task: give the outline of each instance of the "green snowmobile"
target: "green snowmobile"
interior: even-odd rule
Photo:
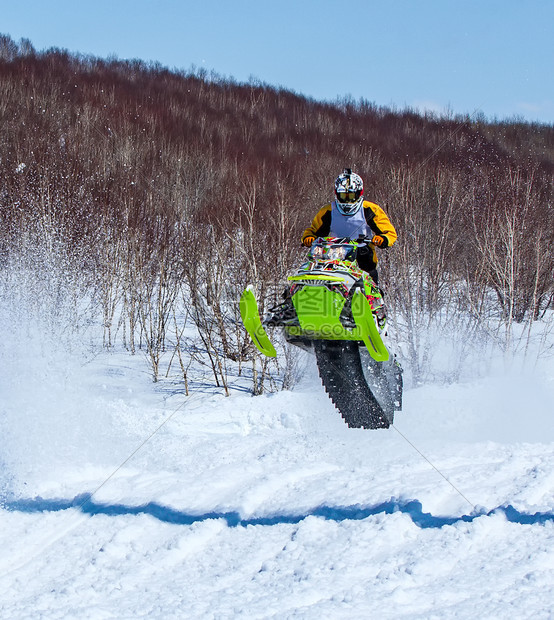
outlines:
[[[241,318],[259,352],[271,357],[276,356],[276,352],[266,332],[265,327],[280,327],[284,329],[287,342],[314,352],[323,386],[349,426],[359,428],[388,428],[393,421],[395,411],[401,409],[402,393],[402,370],[395,358],[391,356],[383,340],[386,330],[386,316],[382,292],[367,272],[360,269],[356,261],[357,255],[371,250],[367,239],[352,240],[327,237],[316,239],[310,248],[307,259],[294,274],[288,277],[289,285],[285,293],[284,302],[270,309],[268,316],[261,322],[255,296],[251,286],[245,290],[240,301]]]

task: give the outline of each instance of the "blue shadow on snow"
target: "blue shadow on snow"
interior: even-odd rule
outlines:
[[[404,501],[392,500],[368,507],[352,506],[341,507],[321,506],[299,514],[280,514],[271,516],[243,518],[238,512],[209,512],[201,514],[193,514],[181,511],[153,502],[137,506],[97,503],[87,494],[81,494],[71,500],[34,498],[0,502],[0,507],[9,511],[27,513],[54,512],[75,508],[89,515],[102,515],[113,516],[146,514],[162,522],[181,525],[188,525],[209,520],[224,519],[229,527],[245,527],[251,525],[271,526],[281,524],[296,524],[311,516],[338,522],[349,520],[361,520],[380,514],[391,514],[399,512],[409,516],[416,526],[423,528],[437,528],[462,522],[470,523],[478,517],[501,513],[509,522],[525,525],[543,525],[554,520],[553,512],[527,514],[519,511],[511,505],[498,507],[488,512],[479,512],[469,515],[453,516],[435,516],[430,513],[423,512],[422,505],[418,500]]]

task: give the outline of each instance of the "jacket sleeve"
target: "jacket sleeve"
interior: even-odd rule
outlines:
[[[373,232],[377,235],[383,237],[384,241],[382,248],[392,246],[397,238],[397,232],[383,209],[374,203],[368,202],[364,202],[364,213],[366,221]]]
[[[311,224],[302,234],[301,241],[303,243],[305,238],[310,237],[324,237],[329,235],[331,223],[331,204],[327,204],[318,211]]]

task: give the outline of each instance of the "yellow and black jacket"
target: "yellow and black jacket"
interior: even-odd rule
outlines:
[[[301,239],[303,244],[306,238],[332,236],[342,237],[347,236],[354,239],[361,235],[366,236],[378,235],[384,239],[381,248],[389,247],[393,245],[397,238],[397,233],[383,209],[376,204],[368,201],[364,201],[358,217],[350,216],[345,216],[339,213],[334,202],[327,204],[318,211],[311,224],[304,232]],[[374,245],[372,245],[372,252],[362,263],[359,259],[360,267],[367,271],[375,269],[378,261]],[[355,219],[359,221],[354,227],[350,227],[354,234],[345,234],[342,224],[347,221],[354,223]]]

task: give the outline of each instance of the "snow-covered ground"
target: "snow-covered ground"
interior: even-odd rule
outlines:
[[[449,618],[551,618],[554,614],[554,364],[547,357],[534,369],[500,373],[453,385],[426,385],[405,390],[404,408],[391,429],[374,431],[348,429],[320,386],[313,359],[307,356],[305,377],[295,390],[252,398],[237,385],[228,399],[206,384],[187,398],[181,385],[169,382],[153,383],[142,355],[88,351],[85,339],[68,351],[67,338],[53,339],[34,325],[15,326],[3,313],[2,318],[0,393],[0,618]]]

